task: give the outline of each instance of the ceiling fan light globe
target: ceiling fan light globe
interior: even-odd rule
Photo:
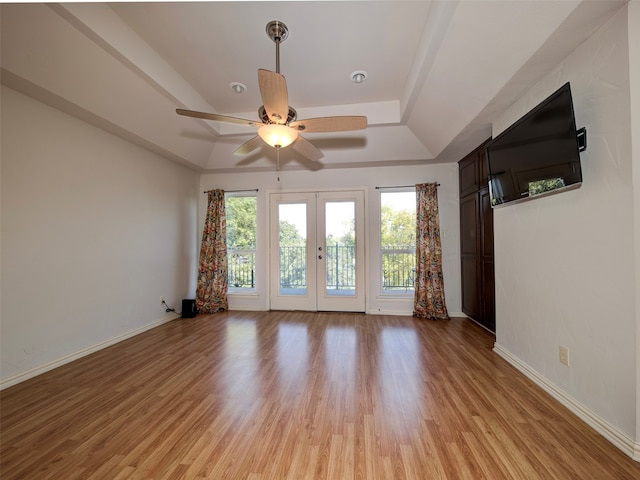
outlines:
[[[264,142],[273,147],[281,147],[283,148],[288,146],[298,138],[298,132],[290,127],[289,126],[277,124],[262,125],[258,130],[258,135],[262,138]]]

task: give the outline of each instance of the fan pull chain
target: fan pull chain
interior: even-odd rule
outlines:
[[[275,146],[276,150],[277,164],[276,162],[277,168],[277,173],[278,171],[277,177],[277,181],[280,182],[280,177],[279,173],[280,169],[280,148],[279,146]]]

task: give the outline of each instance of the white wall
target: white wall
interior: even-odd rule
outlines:
[[[193,295],[195,274],[198,174],[3,86],[1,92],[2,134],[1,151],[2,223],[1,386],[8,386],[175,317],[166,313],[159,300],[160,295],[179,310],[181,298]]]
[[[494,136],[504,129],[567,81],[571,82],[577,126],[588,128],[588,150],[581,154],[584,181],[580,189],[494,210],[495,242],[497,333],[496,350],[543,385],[627,453],[632,454],[636,435],[636,339],[637,317],[635,295],[637,288],[634,261],[634,219],[639,214],[634,209],[630,124],[629,52],[627,38],[626,7],[569,56],[514,105],[494,122]],[[570,349],[570,367],[559,364],[559,345]]]
[[[379,239],[376,233],[379,229],[379,192],[375,186],[402,186],[436,181],[441,184],[438,191],[441,234],[443,247],[443,270],[446,300],[449,314],[453,316],[464,316],[461,312],[459,236],[459,209],[458,166],[454,163],[416,166],[376,167],[361,169],[332,169],[313,171],[298,170],[280,172],[281,183],[277,183],[277,172],[237,174],[203,174],[201,179],[199,232],[202,231],[206,206],[206,196],[201,192],[214,188],[229,190],[244,189],[258,189],[258,222],[257,240],[258,244],[257,289],[256,295],[229,296],[230,309],[269,309],[267,280],[268,256],[268,196],[271,191],[324,190],[354,188],[364,188],[366,193],[365,201],[366,221],[366,253],[368,269],[367,276],[366,309],[367,313],[398,314],[410,315],[413,310],[413,298],[391,299],[379,296]]]

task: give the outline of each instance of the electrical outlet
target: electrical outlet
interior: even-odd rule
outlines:
[[[563,365],[569,366],[569,350],[567,347],[563,346],[559,346],[559,359],[560,363],[565,364]]]
[[[160,304],[163,305],[165,301],[164,297],[162,296],[160,296]]]

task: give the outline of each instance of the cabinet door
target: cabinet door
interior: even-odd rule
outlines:
[[[487,154],[486,155],[485,143],[479,149],[478,153],[479,171],[479,185],[481,188],[488,187],[489,168]]]
[[[488,163],[486,153],[487,140],[459,162],[461,249],[461,265],[462,311],[477,322],[491,331],[495,331],[495,280],[493,250],[493,213],[488,192]]]
[[[480,200],[481,236],[480,241],[482,258],[489,257],[493,258],[493,254],[494,250],[493,245],[493,239],[494,235],[493,230],[493,210],[491,206],[490,194],[487,187],[479,191]]]
[[[477,320],[488,329],[495,333],[495,285],[493,235],[493,212],[490,201],[490,196],[487,188],[483,188],[479,193],[481,228],[480,242],[481,246],[480,252],[481,256],[481,318]]]
[[[460,199],[461,260],[462,292],[462,309],[465,314],[474,319],[478,320],[481,316],[480,264],[479,247],[479,205],[477,192]]]
[[[495,333],[495,283],[494,264],[493,259],[483,259],[482,264],[482,316],[481,320],[478,320],[481,324],[489,330]]]
[[[459,179],[460,197],[463,197],[478,190],[479,179],[479,175],[477,157],[476,152],[470,154],[459,162]]]

